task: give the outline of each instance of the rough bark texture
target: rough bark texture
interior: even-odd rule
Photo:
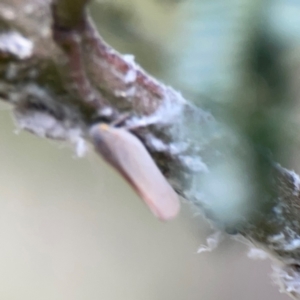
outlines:
[[[300,182],[297,175],[273,163],[272,172],[269,176],[270,194],[253,194],[256,199],[249,212],[229,224],[213,211],[208,203],[204,201],[198,183],[204,180],[211,167],[225,160],[230,165],[231,154],[227,156],[226,150],[234,149],[236,156],[241,157],[247,156],[247,143],[222,127],[212,115],[193,105],[183,98],[181,94],[157,81],[136,65],[132,57],[128,55],[121,55],[103,41],[86,14],[85,7],[87,0],[56,1],[53,6],[49,0],[1,0],[0,8],[0,98],[11,104],[20,127],[42,137],[66,140],[76,143],[79,153],[85,141],[89,141],[89,129],[96,122],[108,122],[118,121],[126,113],[129,117],[121,124],[138,136],[150,152],[158,165],[178,193],[198,207],[221,228],[231,233],[241,234],[248,239],[262,246],[277,257],[285,265],[280,274],[284,281],[286,289],[297,294],[297,279],[300,262],[300,251],[299,198]],[[223,153],[218,152],[218,145],[222,145]]]

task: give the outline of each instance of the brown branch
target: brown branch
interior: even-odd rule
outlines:
[[[77,27],[78,27],[83,20],[85,16],[86,11],[85,13],[87,3],[91,1],[88,0],[63,0],[59,1],[54,1],[52,5],[53,5],[54,19],[56,24],[59,28],[70,29]]]
[[[222,228],[233,233],[240,233],[248,239],[258,243],[278,257],[293,273],[300,260],[300,248],[297,243],[300,232],[299,184],[297,175],[276,165],[272,167],[271,182],[271,193],[263,193],[253,185],[253,198],[258,199],[242,217],[228,223],[226,218],[222,219],[222,213],[215,212],[199,190],[204,182],[212,179],[209,174],[219,164],[230,163],[233,156],[241,160],[247,155],[247,146],[241,138],[236,145],[234,134],[230,130],[226,130],[209,114],[185,100],[179,93],[150,76],[136,64],[131,56],[120,54],[104,42],[87,16],[85,10],[86,0],[64,0],[55,2],[51,10],[50,1],[28,0],[5,0],[0,3],[0,97],[12,105],[17,119],[21,127],[40,136],[76,142],[89,139],[89,128],[97,121],[113,122],[126,112],[130,117],[124,123],[125,127],[134,132],[144,143],[163,172],[178,192],[201,209]]]

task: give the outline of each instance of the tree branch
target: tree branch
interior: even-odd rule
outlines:
[[[42,137],[67,140],[81,146],[83,140],[89,141],[89,129],[96,122],[113,122],[125,113],[130,116],[124,123],[124,127],[133,132],[145,145],[162,171],[179,194],[196,205],[221,228],[231,233],[238,233],[268,250],[283,262],[289,273],[297,272],[300,261],[300,232],[299,217],[300,213],[299,196],[300,181],[297,175],[275,164],[272,165],[271,184],[272,191],[267,194],[251,194],[259,200],[248,206],[246,211],[228,220],[222,209],[215,211],[201,190],[202,185],[218,181],[210,175],[217,165],[234,166],[233,156],[241,160],[248,155],[247,144],[242,138],[237,138],[233,132],[216,121],[212,115],[195,106],[183,98],[180,93],[156,80],[139,67],[131,55],[122,55],[107,45],[99,35],[85,11],[86,0],[69,0],[55,1],[52,7],[50,1],[28,0],[5,0],[0,2],[0,98],[11,104],[20,127]],[[251,177],[242,172],[246,179]],[[255,182],[251,188],[256,191]]]

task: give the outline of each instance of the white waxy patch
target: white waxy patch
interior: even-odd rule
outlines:
[[[111,127],[105,124],[100,124],[91,128],[90,135],[96,151],[113,167],[118,171],[144,201],[153,214],[162,220],[167,220],[173,218],[178,214],[180,207],[178,196],[158,168],[142,143],[132,134],[128,131],[122,128],[117,128]]]
[[[182,116],[182,111],[184,107],[183,103],[173,102],[169,99],[165,99],[161,104],[160,106],[153,114],[145,116],[139,117],[131,118],[130,122],[126,124],[128,128],[143,127],[145,127],[153,124],[160,125],[168,124],[172,124],[176,118],[178,118]]]
[[[28,39],[27,39],[17,32],[13,31],[9,32],[7,32],[0,34],[0,51],[8,54],[11,55],[15,56],[20,59],[26,59],[32,56],[33,50],[33,43]]]
[[[123,57],[124,60],[129,64],[133,65],[135,62],[135,56],[131,54],[124,54]]]
[[[70,142],[75,146],[76,154],[78,157],[82,157],[86,154],[87,150],[87,145],[86,141],[82,137],[82,133],[81,129],[77,128],[69,128],[63,123],[58,122],[54,117],[46,113],[35,111],[29,111],[23,115],[15,111],[16,119],[20,129],[24,129],[33,133],[37,135],[37,136],[51,138],[61,140],[66,140]],[[15,132],[19,134],[19,130]]]
[[[169,149],[168,145],[164,143],[164,142],[153,135],[152,134],[148,134],[147,137],[147,145],[150,146],[151,146],[151,148],[156,150],[157,151],[161,152],[168,151]]]
[[[79,138],[76,143],[76,153],[78,157],[84,157],[87,152],[87,146],[85,141],[83,140],[85,139]]]
[[[126,54],[122,56],[124,61],[128,64],[128,70],[125,74],[116,69],[113,69],[111,70],[114,75],[118,78],[122,80],[125,84],[129,85],[135,82],[137,77],[137,72],[139,69],[134,60],[134,56],[130,54]]]
[[[132,86],[124,90],[115,90],[114,92],[115,96],[120,97],[127,98],[127,102],[128,101],[132,100],[129,98],[135,96],[136,92],[136,87],[134,86]]]
[[[286,173],[292,177],[293,181],[294,189],[293,194],[296,196],[298,196],[300,191],[300,179],[299,175],[292,170],[287,170],[289,169],[283,168],[278,162],[276,165],[278,169],[282,170],[281,171]]]
[[[278,233],[280,234],[273,235],[268,237],[268,239],[270,243],[281,243],[285,241],[285,237],[283,233]]]
[[[300,239],[298,238],[294,238],[296,239],[292,239],[288,244],[284,245],[284,250],[289,251],[293,251],[300,248]]]
[[[129,69],[125,76],[124,77],[124,82],[127,84],[132,83],[136,80],[137,74],[135,69]]]
[[[186,156],[183,155],[179,156],[182,163],[192,171],[195,172],[201,172],[208,173],[209,171],[209,170],[206,164],[202,161],[201,157],[195,157],[184,155]]]
[[[274,281],[274,283],[278,285],[280,289],[280,292],[285,293],[292,295],[294,299],[300,299],[300,274],[290,266],[286,266],[280,267],[275,265],[274,267],[273,265],[273,272],[272,277]]]
[[[60,140],[65,140],[71,142],[75,147],[77,156],[82,157],[87,151],[87,144],[83,137],[83,132],[82,128],[75,123],[69,122],[68,118],[65,120],[57,119],[55,115],[51,110],[51,106],[53,110],[55,110],[51,104],[52,100],[49,96],[44,90],[40,89],[33,85],[26,87],[26,91],[28,94],[44,100],[49,107],[49,111],[46,109],[42,110],[38,110],[37,108],[16,107],[14,112],[16,121],[19,128],[18,127],[17,133],[22,129],[29,131],[41,137],[50,138]],[[64,114],[67,112],[63,110]]]
[[[5,6],[1,6],[0,8],[1,14],[1,16],[5,19],[10,21],[15,19],[16,18],[16,14],[14,10],[11,8]]]
[[[268,258],[269,258],[269,254],[265,251],[261,249],[252,247],[248,252],[247,255],[249,258],[254,259],[264,260]]]
[[[38,136],[43,137],[52,137],[58,139],[63,139],[66,137],[65,130],[57,121],[55,118],[48,114],[42,112],[34,111],[29,111],[25,114],[22,114],[15,112],[17,119],[18,124],[20,128],[32,132]]]
[[[217,231],[211,235],[206,239],[207,245],[203,245],[198,249],[197,253],[210,252],[216,249],[221,242],[223,241],[224,237],[223,233],[221,231]]]
[[[126,97],[131,97],[135,96],[135,95],[137,91],[136,87],[134,86],[131,87],[126,90]]]
[[[292,175],[293,179],[294,187],[295,187],[294,194],[297,195],[299,194],[300,188],[300,179],[298,174],[297,174],[293,171],[289,171],[290,175]]]

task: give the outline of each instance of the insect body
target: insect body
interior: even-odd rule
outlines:
[[[154,215],[163,220],[167,220],[173,218],[178,214],[180,207],[178,196],[158,168],[140,140],[124,128],[119,128],[111,127],[105,124],[100,124],[92,127],[90,131],[90,135],[96,151],[112,166],[118,171],[144,201]]]

